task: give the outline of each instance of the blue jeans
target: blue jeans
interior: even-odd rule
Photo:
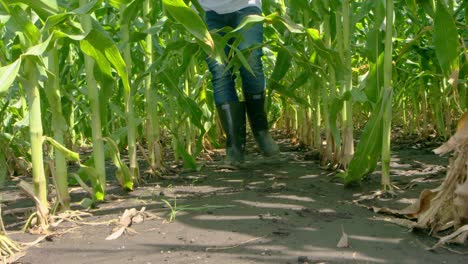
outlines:
[[[226,64],[222,64],[213,59],[208,56],[207,61],[209,69],[212,74],[212,79],[215,104],[220,105],[229,102],[235,102],[239,100],[235,87],[235,76],[231,70],[226,70]],[[265,89],[266,84],[263,70],[263,66],[261,58],[263,55],[261,48],[250,51],[246,59],[254,74],[250,73],[244,66],[240,67],[240,74],[242,81],[242,89],[244,93],[255,94],[262,93]],[[213,11],[206,11],[206,22],[209,30],[215,30],[228,26],[235,29],[245,17],[249,15],[261,15],[261,10],[257,7],[251,6],[232,13],[224,14],[219,14]],[[241,41],[238,47],[241,51],[249,48],[253,45],[263,43],[263,28],[262,24],[257,24],[246,30],[241,31]],[[227,45],[225,51],[227,55],[231,49]]]

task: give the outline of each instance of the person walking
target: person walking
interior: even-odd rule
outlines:
[[[246,122],[246,111],[253,135],[263,156],[273,156],[279,154],[279,148],[269,132],[267,116],[265,109],[265,92],[266,84],[262,61],[263,52],[261,48],[257,48],[250,51],[246,59],[253,73],[249,72],[244,66],[240,67],[240,76],[242,80],[242,89],[245,101],[240,103],[235,87],[235,76],[226,64],[218,62],[214,58],[208,57],[207,62],[211,74],[214,93],[214,99],[221,123],[226,136],[226,157],[223,164],[237,168],[245,162]],[[205,11],[205,21],[210,31],[226,27],[237,28],[243,19],[249,15],[262,15],[261,0],[199,0],[200,5]],[[240,32],[240,42],[238,48],[241,52],[263,42],[263,25],[258,23],[253,26]],[[229,46],[224,48],[227,55],[230,51]]]

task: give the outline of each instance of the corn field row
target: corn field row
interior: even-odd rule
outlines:
[[[215,114],[213,94],[205,59],[208,55],[228,62],[234,69],[246,64],[245,54],[236,48],[236,40],[232,45],[234,52],[227,57],[221,49],[231,39],[236,39],[238,31],[255,23],[263,23],[265,31],[264,66],[267,74],[268,110],[273,127],[293,133],[306,146],[321,150],[321,165],[334,169],[343,168],[342,178],[346,184],[358,183],[382,161],[382,188],[392,190],[389,174],[391,137],[396,128],[401,134],[449,138],[458,117],[468,110],[467,65],[468,1],[444,0],[423,1],[275,0],[263,1],[263,16],[250,16],[236,29],[226,28],[224,37],[207,30],[197,1],[169,0],[158,1],[150,0],[0,0],[0,175],[2,184],[13,175],[32,175],[32,192],[38,207],[38,222],[46,227],[49,205],[47,181],[54,183],[61,210],[70,209],[69,184],[79,184],[88,190],[93,201],[102,201],[106,194],[106,162],[111,162],[117,167],[115,176],[124,190],[132,190],[144,174],[139,171],[137,153],[142,155],[154,175],[164,174],[166,164],[180,161],[186,169],[197,169],[201,166],[197,159],[207,149],[219,147],[222,136]],[[170,160],[162,151],[171,147],[174,155]],[[79,150],[87,146],[93,149],[89,157]],[[356,142],[356,131],[362,132]],[[71,171],[70,164],[80,168]]]

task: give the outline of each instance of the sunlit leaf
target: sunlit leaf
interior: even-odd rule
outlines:
[[[30,7],[45,21],[49,16],[57,14],[59,11],[57,5],[57,1],[55,0],[4,0],[6,4],[7,2],[8,4],[17,3],[23,3]]]
[[[237,32],[242,30],[246,30],[250,28],[252,26],[258,23],[262,23],[265,21],[265,17],[258,15],[249,15],[245,17],[233,31],[233,32]]]
[[[121,77],[124,88],[127,94],[131,93],[130,92],[130,87],[128,75],[126,69],[125,63],[120,52],[113,41],[105,36],[99,31],[92,29],[88,34],[85,39],[81,41],[81,47],[84,52],[95,60],[102,72],[109,72],[109,63],[112,65],[119,75]]]
[[[0,94],[7,91],[13,83],[15,80],[19,71],[21,64],[21,59],[17,59],[16,61],[9,65],[2,67],[0,67]]]
[[[67,160],[71,160],[73,161],[80,162],[80,157],[79,153],[72,151],[68,149],[63,145],[52,138],[50,137],[45,137],[46,141],[48,141],[55,149],[63,154]]]
[[[185,4],[183,0],[163,0],[163,3],[168,13],[176,20],[180,23],[192,34],[198,39],[204,43],[211,51],[214,50],[214,43],[212,38],[207,29],[205,24],[199,15]],[[208,54],[212,54],[209,51]]]
[[[82,164],[80,164],[80,168],[78,172],[80,176],[80,178],[85,178],[90,179],[93,190],[93,199],[97,201],[102,201],[104,200],[104,196],[105,190],[101,189],[103,188],[101,187],[106,185],[99,182],[99,174],[97,170],[93,167],[93,163],[91,158],[87,164],[88,165]]]
[[[445,6],[442,1],[437,1],[437,8],[434,20],[434,44],[437,57],[438,60],[442,69],[447,77],[451,74],[454,69],[458,68],[458,57],[459,49],[458,34],[454,19],[453,18]]]

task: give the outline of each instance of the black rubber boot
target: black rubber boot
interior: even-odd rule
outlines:
[[[229,102],[224,104],[216,106],[222,126],[226,135],[226,157],[224,163],[227,167],[237,168],[241,167],[245,160],[244,153],[245,153],[246,133],[246,121],[245,102]]]
[[[268,125],[267,116],[265,110],[265,92],[258,94],[251,94],[245,93],[244,95],[246,102],[247,115],[248,115],[252,131],[255,139],[263,155],[268,157],[277,155],[280,151],[278,146],[274,140],[269,132]]]

